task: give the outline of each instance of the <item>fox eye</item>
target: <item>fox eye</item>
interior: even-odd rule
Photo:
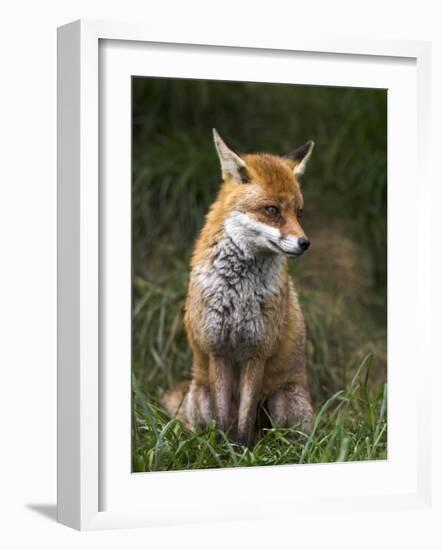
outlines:
[[[300,208],[298,209],[296,214],[297,214],[298,219],[301,219],[303,215],[303,210],[304,209]]]
[[[279,217],[280,215],[280,210],[277,206],[271,205],[270,206],[266,206],[265,209],[268,215],[269,215],[272,217]]]

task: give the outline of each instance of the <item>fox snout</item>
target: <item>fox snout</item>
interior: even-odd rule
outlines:
[[[302,237],[298,239],[298,244],[302,251],[303,252],[305,252],[310,246],[310,241],[309,239],[305,237]]]
[[[279,247],[283,253],[289,257],[298,257],[302,255],[310,246],[310,240],[306,236],[296,237],[290,236],[282,238],[279,242]]]
[[[306,235],[303,228],[300,223],[299,218],[301,214],[296,215],[293,211],[293,207],[288,207],[282,213],[283,222],[278,229],[280,233],[279,242],[283,251],[289,256],[301,256],[310,246],[310,241]]]

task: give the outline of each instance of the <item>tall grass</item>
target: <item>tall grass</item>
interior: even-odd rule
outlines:
[[[134,398],[133,465],[135,471],[225,466],[378,459],[386,455],[386,93],[381,90],[136,78],[133,82],[133,377]],[[198,434],[188,434],[176,421],[168,419],[157,405],[160,394],[173,384],[190,376],[191,356],[182,325],[182,310],[185,297],[190,253],[208,207],[214,199],[219,185],[219,166],[211,138],[212,126],[244,152],[265,151],[282,154],[312,138],[317,142],[303,186],[305,205],[304,226],[313,244],[305,258],[291,264],[307,323],[308,335],[307,350],[311,389],[318,414],[314,432],[309,436],[284,430],[267,430],[254,450],[239,449],[227,441],[217,442],[213,427]]]
[[[387,455],[387,420],[386,416],[387,388],[384,384],[376,394],[371,394],[367,382],[372,357],[368,354],[361,363],[353,379],[347,388],[332,395],[320,408],[316,416],[312,432],[308,435],[296,429],[265,429],[253,450],[238,446],[231,442],[224,433],[220,439],[214,423],[197,433],[190,433],[177,420],[168,418],[155,402],[143,393],[136,378],[133,383],[134,398],[133,438],[134,444],[133,471],[138,472],[227,467],[255,466],[373,460],[385,459]]]

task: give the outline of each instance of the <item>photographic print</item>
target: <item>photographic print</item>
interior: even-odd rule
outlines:
[[[387,90],[302,85],[132,77],[132,468],[138,472],[376,460],[387,459]]]

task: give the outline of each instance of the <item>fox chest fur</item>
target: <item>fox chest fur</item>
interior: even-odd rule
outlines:
[[[260,351],[267,352],[271,349],[283,318],[283,303],[287,280],[283,258],[269,254],[258,256],[250,254],[230,237],[226,235],[214,248],[210,261],[205,265],[195,268],[191,278],[194,289],[193,299],[200,302],[201,311],[197,329],[211,351],[218,355],[230,355],[237,363]]]

